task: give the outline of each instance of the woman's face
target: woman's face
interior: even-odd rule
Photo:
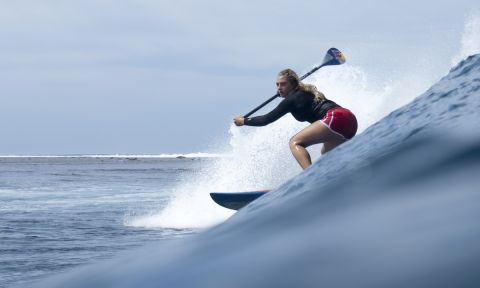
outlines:
[[[282,97],[286,97],[290,92],[294,90],[295,86],[294,88],[292,84],[290,81],[289,82],[286,76],[278,76],[277,79],[276,83],[277,89],[278,94]]]

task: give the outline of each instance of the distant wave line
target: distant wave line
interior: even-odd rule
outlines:
[[[181,154],[183,153],[173,154],[96,154],[74,155],[0,155],[0,158],[117,158],[122,159],[143,158],[145,159],[150,158],[214,158],[225,157],[229,155],[223,154],[207,153],[199,152],[197,153],[189,153]]]

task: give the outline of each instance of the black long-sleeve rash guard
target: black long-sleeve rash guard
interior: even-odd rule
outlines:
[[[264,115],[250,118],[245,118],[244,125],[251,126],[265,126],[277,120],[286,114],[290,112],[296,120],[302,122],[307,121],[312,123],[325,117],[328,110],[340,106],[331,100],[326,100],[320,101],[316,100],[314,95],[308,92],[298,91],[289,94],[285,99],[281,101],[277,107],[270,112]]]

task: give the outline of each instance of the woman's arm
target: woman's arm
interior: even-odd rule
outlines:
[[[278,106],[270,112],[264,115],[250,118],[244,118],[244,123],[242,124],[249,126],[264,126],[269,124],[277,120],[289,112],[290,112],[292,103],[292,98],[287,98],[280,102]],[[237,119],[241,117],[236,118]]]

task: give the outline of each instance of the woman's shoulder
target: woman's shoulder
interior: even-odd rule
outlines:
[[[315,99],[315,95],[311,93],[306,91],[296,90],[286,97],[285,100],[291,107],[295,107],[297,108],[307,106],[311,104],[314,100]]]
[[[313,92],[307,91],[297,90],[293,93],[291,93],[290,97],[294,99],[311,98],[316,96],[312,93]]]
[[[315,98],[315,94],[309,91],[306,91],[298,90],[294,92],[296,93],[292,93],[296,102],[301,101],[299,102],[311,101]]]

